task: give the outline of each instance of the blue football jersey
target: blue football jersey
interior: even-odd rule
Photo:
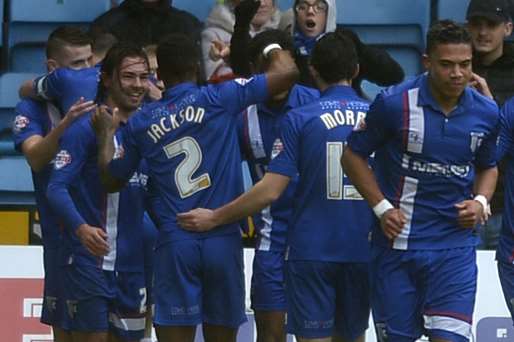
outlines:
[[[501,233],[497,253],[497,259],[504,262],[510,263],[514,263],[514,213],[511,208],[514,208],[514,117],[514,97],[505,103],[501,110],[500,121],[501,122],[500,129],[498,149],[498,160],[505,159],[505,167],[503,175],[504,181],[504,207]]]
[[[260,181],[267,169],[269,163],[281,150],[283,145],[281,139],[281,126],[287,112],[294,108],[310,103],[319,97],[319,91],[296,84],[291,90],[285,103],[280,108],[271,108],[264,104],[250,106],[239,119],[238,129],[243,155],[248,162],[250,173],[253,183]],[[287,230],[293,209],[292,204],[297,177],[293,177],[284,193],[268,207],[262,210],[260,214],[253,217],[257,233],[257,240],[256,249],[263,251],[285,251]]]
[[[156,222],[159,226],[159,244],[177,240],[202,238],[211,236],[229,234],[240,234],[238,223],[218,227],[209,232],[194,233],[183,230],[177,225],[176,214],[198,207],[217,208],[231,201],[242,192],[241,158],[237,135],[237,117],[244,109],[252,104],[263,102],[267,97],[266,79],[264,75],[259,75],[249,79],[238,79],[216,85],[200,87],[192,83],[183,83],[167,90],[161,100],[148,105],[131,117],[126,127],[122,129],[124,144],[124,157],[112,161],[110,165],[111,174],[125,180],[137,166],[141,158],[145,158],[148,164],[150,176],[159,195],[159,202]]]
[[[498,107],[494,102],[470,88],[465,89],[456,108],[449,115],[444,114],[430,93],[428,77],[425,73],[412,80],[385,90],[373,103],[362,130],[354,132],[348,140],[351,150],[366,157],[376,150],[374,172],[380,188],[386,198],[405,214],[407,221],[401,234],[393,241],[389,241],[382,232],[377,219],[373,235],[373,241],[383,246],[391,246],[395,249],[444,249],[476,245],[476,238],[472,230],[458,226],[456,204],[473,197],[473,184],[476,168],[490,168],[496,166],[496,145],[499,123]]]
[[[50,103],[36,101],[29,99],[25,99],[17,104],[15,111],[16,116],[13,125],[13,137],[16,149],[21,152],[21,146],[27,139],[35,135],[43,137],[47,135],[59,122],[61,119],[60,111]],[[45,247],[56,248],[59,246],[61,238],[60,226],[58,218],[54,213],[50,206],[46,197],[46,190],[52,168],[52,163],[49,163],[44,169],[38,172],[32,171],[32,176],[34,187],[36,203],[39,215],[42,234],[42,242]]]
[[[64,238],[65,262],[87,265],[93,265],[109,271],[142,271],[144,266],[143,219],[144,208],[145,186],[148,179],[144,165],[139,165],[132,173],[126,186],[118,193],[106,193],[101,184],[97,164],[97,149],[96,136],[91,124],[91,114],[86,114],[71,125],[61,138],[59,151],[56,156],[47,192],[47,196],[53,208],[60,216],[64,222],[65,226]],[[95,257],[86,250],[76,235],[76,229],[83,223],[104,229],[107,234],[110,248],[109,254],[102,258]],[[116,137],[115,143],[117,147],[115,157],[123,156],[122,142],[121,137]]]
[[[48,74],[40,77],[35,80],[34,85],[35,91],[38,96],[46,100],[55,100],[62,112],[66,113],[73,104],[78,101],[80,97],[84,97],[85,101],[94,100],[96,97],[100,73],[100,66],[88,68],[77,70],[66,68],[59,68]]]
[[[367,102],[359,97],[350,86],[333,86],[321,93],[321,97],[308,105],[291,110],[287,115],[282,128],[282,141],[285,149],[269,164],[268,172],[280,174],[290,177],[299,176],[294,202],[294,215],[287,234],[288,260],[303,260],[337,262],[367,262],[369,258],[368,237],[372,222],[372,216],[370,208],[344,174],[340,162],[347,135],[364,120],[369,106]]]

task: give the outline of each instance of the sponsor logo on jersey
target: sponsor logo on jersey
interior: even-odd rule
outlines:
[[[114,160],[118,159],[122,159],[124,157],[125,151],[123,147],[123,145],[117,145],[115,148],[115,150],[113,158]]]
[[[59,170],[70,164],[72,160],[72,158],[68,151],[64,150],[60,150],[62,151],[58,152],[54,160],[54,169]]]
[[[17,115],[15,118],[14,122],[14,126],[13,128],[15,132],[19,132],[27,127],[30,122],[30,120],[25,116],[21,115]]]

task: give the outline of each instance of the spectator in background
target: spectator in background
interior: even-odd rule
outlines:
[[[512,33],[513,26],[508,2],[504,0],[472,0],[469,5],[467,11],[468,28],[472,38],[474,54],[473,59],[473,71],[479,75],[485,78],[496,102],[501,106],[506,100],[514,95],[514,45],[503,41]],[[503,163],[499,164],[500,175],[496,190],[491,203],[492,215],[487,222],[480,230],[481,243],[478,247],[486,249],[496,249],[502,224],[503,200],[504,188],[502,179],[503,169]]]
[[[223,4],[219,4],[214,7],[206,20],[206,27],[201,34],[203,60],[206,79],[215,82],[233,78],[233,74],[228,61],[230,53],[230,40],[234,32],[235,18],[234,8],[239,4],[240,0],[228,0]],[[262,0],[256,14],[251,21],[249,29],[249,33],[252,37],[265,30],[278,28],[280,21],[281,13],[275,5],[275,0]]]
[[[111,33],[120,41],[128,41],[141,47],[152,44],[157,44],[160,39],[164,36],[171,33],[183,33],[193,37],[198,41],[202,24],[197,18],[190,14],[172,7],[170,0],[126,0],[117,7],[113,8],[96,19],[92,24],[90,30],[94,36],[97,31],[102,31]]]
[[[308,86],[315,87],[309,68],[310,55],[316,41],[322,34],[337,30],[352,40],[357,50],[359,61],[359,73],[351,86],[362,96],[360,82],[364,79],[382,86],[392,85],[401,81],[404,76],[401,66],[393,59],[384,50],[368,46],[362,43],[358,37],[353,31],[337,27],[336,23],[337,9],[335,0],[296,0],[293,9],[283,14],[280,27],[290,31],[294,39],[296,51],[296,62],[300,71],[300,84]],[[237,74],[246,76],[250,74],[247,49],[249,39],[248,32],[248,24],[254,12],[252,8],[255,0],[247,0],[245,6],[237,13],[230,59],[233,70]]]

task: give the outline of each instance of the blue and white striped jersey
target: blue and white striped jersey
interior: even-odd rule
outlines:
[[[456,108],[449,115],[444,114],[430,92],[428,75],[423,75],[387,89],[376,98],[369,111],[364,129],[354,132],[349,138],[348,143],[351,150],[365,157],[376,151],[374,172],[384,196],[406,215],[407,222],[401,234],[393,241],[389,241],[382,232],[377,220],[373,234],[373,241],[377,244],[403,250],[444,249],[476,245],[476,239],[472,230],[458,227],[456,203],[473,198],[473,184],[476,168],[490,168],[496,166],[496,143],[499,124],[498,106],[494,102],[470,88],[465,89]]]

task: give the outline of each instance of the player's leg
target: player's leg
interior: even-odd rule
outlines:
[[[222,341],[226,342],[235,341],[239,326],[246,321],[245,308],[245,290],[243,266],[243,253],[241,237],[238,233],[229,235],[204,239],[202,247],[203,275],[202,281],[204,338],[206,342]]]
[[[262,251],[256,250],[253,263],[253,269],[251,287],[251,304],[255,314],[255,319],[257,330],[257,342],[286,342],[285,320],[286,304],[284,282],[284,253],[280,252],[266,251]]]
[[[427,283],[427,291],[424,312],[424,324],[431,341],[466,342],[471,338],[472,318],[475,302],[477,275],[476,256],[475,247],[465,247],[431,252],[430,260],[429,279]]]
[[[155,309],[154,322],[159,342],[194,341],[196,326],[202,322],[202,289],[201,240],[181,240],[158,246],[155,252],[154,281],[153,297],[155,302]]]
[[[95,266],[79,265],[74,264],[63,267],[64,287],[64,296],[66,300],[66,319],[69,323],[71,333],[73,342],[108,342],[108,311],[109,303],[113,296],[108,283],[101,269]]]
[[[336,304],[336,287],[338,263],[309,261],[287,260],[285,269],[287,304],[287,318],[288,316],[287,328],[289,333],[294,334],[298,341],[331,341],[331,337],[334,332],[334,319]]]
[[[147,298],[146,280],[144,272],[108,272],[104,272],[116,294],[110,305],[109,314],[109,331],[112,336],[110,339],[114,342],[138,342],[143,338],[146,324]]]
[[[370,308],[370,302],[369,295],[370,291],[369,280],[369,263],[343,263],[338,273],[338,278],[336,292],[335,329],[333,340],[335,342],[363,342],[366,331],[368,327]]]
[[[286,342],[285,315],[285,311],[274,311],[254,310],[255,319],[257,330],[257,342]]]
[[[365,335],[362,335],[357,338],[352,340],[349,340],[340,336],[333,336],[332,341],[333,342],[365,342]]]
[[[71,342],[71,335],[68,330],[70,325],[66,324],[65,315],[65,300],[63,297],[62,278],[62,268],[60,265],[60,251],[59,247],[51,246],[43,246],[43,261],[45,274],[44,281],[43,301],[41,318],[41,322],[52,327],[55,342]]]
[[[511,316],[514,322],[514,265],[506,262],[498,261],[497,264],[499,277],[506,304],[510,312]]]
[[[52,326],[53,334],[54,338],[54,342],[72,342],[72,336],[70,332],[66,330],[64,330],[55,326]]]
[[[404,251],[394,250],[387,247],[372,246],[372,255],[370,265],[370,299],[377,338],[377,342],[412,342],[421,337],[423,330],[422,307],[424,290],[423,286],[424,282],[423,264],[420,260],[420,255],[415,251]]]

